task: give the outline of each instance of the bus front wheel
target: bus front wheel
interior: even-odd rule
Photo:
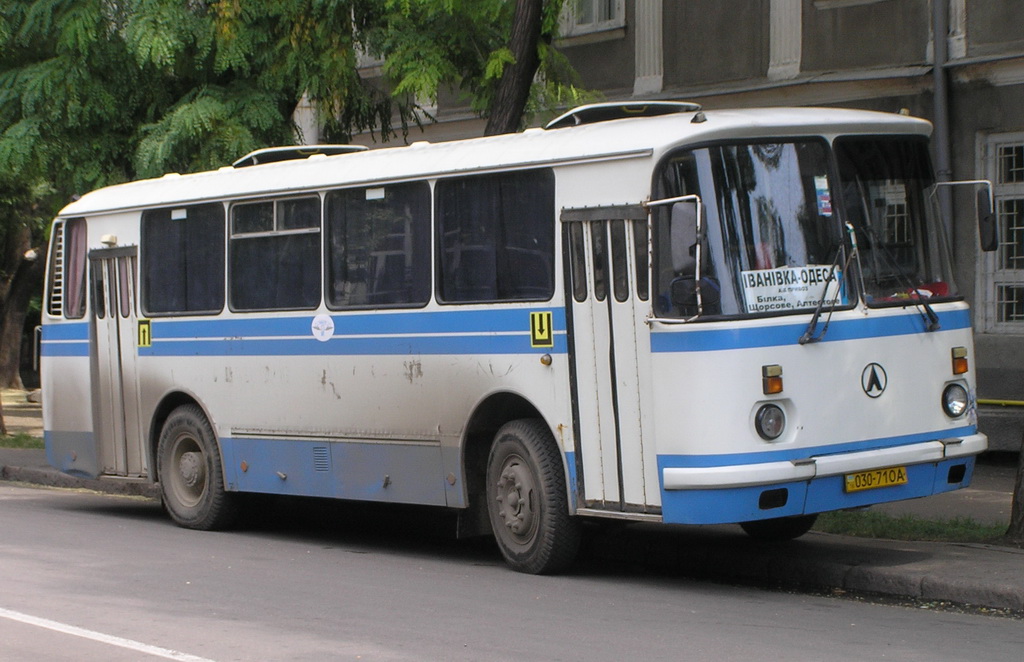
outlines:
[[[526,573],[541,574],[557,572],[572,563],[578,550],[581,538],[579,523],[569,514],[566,489],[561,455],[549,430],[541,420],[525,419],[510,422],[500,428],[490,451],[487,466],[486,496],[491,527],[501,552],[508,564],[515,570]]]
[[[782,541],[795,539],[805,534],[812,528],[818,516],[817,514],[812,514],[744,522],[739,525],[751,537],[757,540],[768,541]]]
[[[157,472],[165,508],[175,523],[186,528],[209,530],[226,528],[234,522],[238,509],[235,496],[225,491],[222,468],[218,447],[212,427],[200,408],[194,405],[185,405],[173,410],[162,428],[157,451]]]

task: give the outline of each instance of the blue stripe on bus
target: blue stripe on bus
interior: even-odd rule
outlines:
[[[554,347],[532,348],[529,336],[494,335],[434,337],[430,336],[398,337],[333,338],[325,342],[309,338],[236,338],[163,341],[155,337],[152,346],[138,348],[139,356],[311,356],[334,355],[425,355],[567,353],[567,342],[564,334],[554,336]]]
[[[567,353],[564,309],[534,309],[467,310],[338,315],[331,317],[335,325],[333,336],[324,342],[314,339],[311,331],[312,317],[215,319],[211,320],[152,320],[152,346],[139,348],[139,356],[267,356],[461,354]],[[531,345],[530,312],[551,312],[553,347],[535,347]]]
[[[566,328],[564,308],[550,307],[526,309],[453,310],[365,314],[355,313],[330,315],[335,327],[334,336],[373,336],[397,334],[446,334],[507,332],[530,333],[530,312],[551,312],[554,332],[564,332]],[[193,319],[187,320],[155,318],[151,321],[154,340],[163,339],[224,338],[290,336],[311,336],[312,316],[288,317],[256,317],[248,316],[229,319]]]
[[[88,321],[43,325],[40,346],[40,355],[47,357],[88,357],[90,348],[89,337],[90,325]]]
[[[656,353],[730,350],[795,345],[808,327],[806,322],[792,325],[696,329],[691,326],[685,328],[675,327],[664,330],[656,329],[651,333],[651,349]],[[925,333],[924,321],[915,310],[905,315],[846,320],[832,320],[822,343]],[[970,328],[970,315],[965,309],[938,313],[941,330],[954,330]],[[824,326],[824,314],[818,325],[818,332]]]
[[[891,437],[813,447],[765,451],[748,453],[701,455],[658,455],[659,474],[666,468],[697,468],[720,467],[804,459],[809,457],[879,449],[972,435],[977,433],[977,426],[965,426],[959,428]]]
[[[87,341],[89,337],[89,322],[79,322],[55,324],[50,324],[42,326],[42,341],[59,341],[74,340]]]
[[[86,341],[83,342],[63,343],[49,343],[43,342],[40,347],[40,355],[46,357],[89,357],[90,344]]]

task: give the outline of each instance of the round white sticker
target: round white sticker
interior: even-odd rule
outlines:
[[[333,320],[330,316],[321,314],[316,316],[313,320],[311,326],[312,333],[316,339],[322,342],[326,342],[332,338],[335,329]]]

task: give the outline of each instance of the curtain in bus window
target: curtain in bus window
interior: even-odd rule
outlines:
[[[87,249],[87,228],[85,219],[81,218],[68,220],[64,225],[65,239],[65,283],[64,313],[66,318],[82,318],[85,313],[85,308]]]
[[[552,297],[554,285],[553,251],[555,218],[553,174],[547,170],[534,170],[438,181],[436,192],[440,270],[439,297],[447,302],[542,300]]]
[[[326,200],[327,256],[327,302],[331,308],[426,304],[430,295],[430,190],[426,181],[382,187],[340,190],[327,193]]]
[[[147,314],[176,313],[217,313],[224,307],[224,266],[225,218],[223,206],[218,203],[171,209],[158,209],[144,212],[142,218],[141,253],[141,273],[143,306]]]
[[[309,309],[319,305],[321,282],[320,259],[320,199],[316,197],[237,205],[232,208],[232,236],[230,248],[230,284],[232,309],[238,310]],[[266,231],[268,217],[273,219],[273,231]]]

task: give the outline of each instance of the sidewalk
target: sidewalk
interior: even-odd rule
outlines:
[[[641,557],[652,566],[670,571],[731,581],[807,586],[1024,612],[1024,550],[994,545],[894,541],[858,538],[812,532],[796,541],[774,544],[756,543],[726,527],[652,527],[636,524],[607,539],[605,547],[590,552],[605,559],[634,559]],[[982,461],[977,466],[972,486],[957,492],[875,507],[891,515],[912,514],[921,518],[944,519],[968,516],[980,522],[1008,525],[1015,471],[1011,465]],[[84,488],[113,493],[156,497],[158,492],[152,485],[82,480],[61,473],[47,464],[44,450],[0,448],[0,479],[51,486]],[[23,432],[42,437],[40,404],[28,402],[23,392],[3,391],[4,414],[10,435]]]

